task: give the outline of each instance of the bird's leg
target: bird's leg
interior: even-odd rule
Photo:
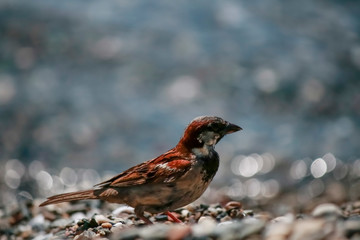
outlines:
[[[144,211],[142,206],[139,206],[135,207],[134,211],[137,216],[147,224],[153,224],[149,219],[144,216]]]
[[[169,217],[175,222],[178,223],[182,223],[182,221],[180,220],[170,212],[168,211],[165,212],[168,216]]]

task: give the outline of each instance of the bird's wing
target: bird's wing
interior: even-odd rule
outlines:
[[[174,150],[170,150],[170,151],[156,158],[140,164],[133,167],[117,175],[110,179],[96,185],[94,187],[125,187],[132,186],[155,183],[168,183],[172,182],[183,175],[186,171],[190,169],[192,165],[192,161],[185,157],[177,155]]]

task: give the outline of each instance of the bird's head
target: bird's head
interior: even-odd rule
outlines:
[[[194,119],[190,123],[185,130],[183,135],[178,145],[184,147],[189,150],[193,151],[193,149],[198,149],[214,147],[216,143],[220,141],[222,137],[226,135],[237,131],[242,130],[242,128],[234,124],[228,122],[219,117],[211,116],[202,116]]]

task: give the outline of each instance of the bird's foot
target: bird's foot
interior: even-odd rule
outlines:
[[[176,222],[177,223],[182,223],[182,221],[180,220],[170,212],[168,211],[166,212],[165,212],[168,216],[169,217],[173,220],[172,221]]]

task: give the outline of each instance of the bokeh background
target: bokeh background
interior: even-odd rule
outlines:
[[[100,180],[158,155],[176,145],[186,125],[194,118],[201,115],[216,115],[241,126],[245,130],[225,137],[216,147],[222,159],[221,168],[212,186],[233,199],[271,199],[287,191],[295,192],[295,202],[304,202],[327,193],[329,186],[337,191],[333,197],[339,201],[349,198],[358,198],[360,167],[360,8],[359,1],[293,1],[279,0],[225,1],[221,0],[203,1],[97,1],[93,0],[81,1],[31,1],[3,0],[0,4],[0,174],[1,205],[7,205],[20,197],[34,198],[90,186]],[[212,192],[208,191],[205,197],[211,198]]]

